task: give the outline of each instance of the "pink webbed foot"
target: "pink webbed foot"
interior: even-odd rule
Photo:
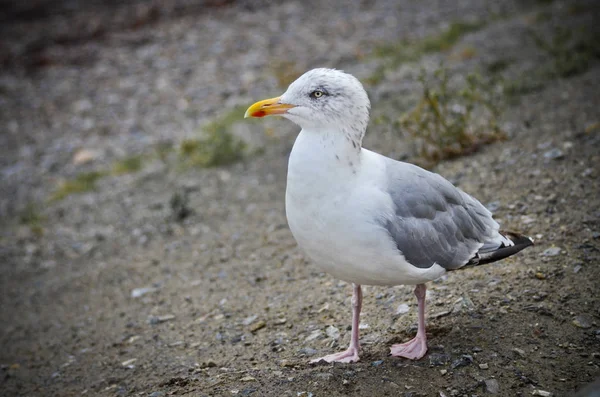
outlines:
[[[426,339],[420,336],[418,336],[406,343],[392,345],[390,350],[392,356],[408,358],[408,359],[415,360],[422,358],[426,354],[427,350],[427,344]]]
[[[317,363],[323,360],[329,363],[335,362],[350,363],[359,361],[358,349],[353,347],[349,347],[348,349],[342,352],[328,355],[326,356],[311,360],[311,363]]]
[[[357,284],[353,284],[353,291],[352,304],[353,310],[352,325],[350,346],[343,352],[332,354],[326,356],[311,360],[311,363],[316,363],[321,361],[325,361],[329,363],[334,362],[350,363],[359,361],[359,357],[358,353],[359,349],[359,319],[362,302],[362,291],[361,286]]]
[[[426,287],[424,284],[420,284],[415,287],[414,293],[417,298],[418,304],[418,329],[416,337],[408,342],[401,344],[396,344],[391,347],[391,356],[409,358],[407,359],[416,360],[421,358],[427,353],[427,342],[425,326],[425,307]]]

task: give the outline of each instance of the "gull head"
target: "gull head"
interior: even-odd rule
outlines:
[[[354,76],[335,69],[317,68],[305,73],[292,83],[285,92],[279,97],[263,100],[252,105],[245,113],[245,117],[262,117],[270,115],[280,115],[294,122],[304,129],[317,130],[332,130],[341,131],[361,141],[369,120],[370,101],[361,83]]]

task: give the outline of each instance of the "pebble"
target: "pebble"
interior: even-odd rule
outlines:
[[[327,327],[326,332],[327,336],[335,340],[339,339],[340,335],[340,333],[339,329],[335,327],[330,325],[331,326]]]
[[[266,327],[266,323],[262,320],[255,323],[250,327],[250,331],[253,333],[257,332],[257,331]]]
[[[521,222],[526,225],[537,222],[536,221],[536,218],[530,215],[525,215],[521,216]]]
[[[511,350],[520,356],[520,357],[525,358],[526,356],[526,352],[522,349],[518,348],[514,348]]]
[[[257,315],[254,315],[247,317],[242,321],[243,325],[247,326],[253,323],[258,317]]]
[[[564,158],[564,152],[558,148],[554,148],[550,150],[545,152],[543,156],[544,156],[544,158],[552,160],[556,160]]]
[[[316,339],[321,337],[322,335],[322,331],[320,330],[314,330],[310,335],[305,338],[305,341],[308,342]]]
[[[473,362],[473,358],[471,355],[465,354],[460,357],[460,358],[453,361],[451,365],[452,368],[454,369],[469,365]]]
[[[241,378],[240,381],[245,382],[249,382],[256,381],[256,379],[254,377],[250,376],[245,376]]]
[[[480,365],[479,363],[479,368],[483,370],[485,370],[489,369],[489,365],[486,363],[481,363]]]
[[[441,366],[446,364],[450,361],[450,357],[448,354],[444,353],[431,353],[429,356],[429,360],[430,366]]]
[[[210,360],[204,362],[199,365],[201,369],[202,368],[207,368],[216,367],[217,365],[214,361]]]
[[[280,361],[280,366],[285,367],[291,368],[292,367],[296,367],[298,364],[299,363],[288,360],[284,359]]]
[[[137,358],[131,358],[133,359],[126,360],[121,363],[122,366],[125,367],[129,368],[133,368],[133,365],[131,365],[137,361]]]
[[[152,287],[143,287],[141,288],[136,288],[131,291],[131,297],[133,298],[137,298],[141,297],[146,294],[157,291],[159,289]]]
[[[542,256],[556,256],[560,254],[561,252],[561,248],[557,247],[551,247],[549,248],[548,248],[541,253]]]
[[[95,160],[100,156],[98,152],[93,150],[85,149],[81,149],[76,152],[73,157],[72,162],[74,165],[78,166],[86,164],[91,162]]]
[[[532,391],[532,395],[535,396],[547,397],[551,397],[552,395],[552,393],[544,390],[536,389]]]
[[[396,315],[399,315],[404,314],[409,312],[409,306],[405,303],[399,305],[396,311]]]
[[[378,360],[373,362],[372,361],[371,365],[376,367],[380,366],[385,362],[382,360]]]
[[[314,374],[314,377],[322,380],[327,381],[331,380],[332,377],[333,379],[333,375],[332,373],[324,372],[320,372],[322,373],[318,373]]]
[[[573,325],[579,328],[586,329],[590,328],[592,327],[592,323],[588,317],[583,315],[580,315],[575,318],[572,322]]]
[[[444,317],[449,315],[453,312],[447,310],[446,311],[442,311],[437,313],[432,314],[431,317],[431,318],[435,318],[433,319]]]
[[[157,316],[150,316],[148,322],[153,325],[169,321],[175,318],[175,315],[171,314],[165,314],[167,315]]]
[[[542,280],[546,279],[546,275],[544,273],[540,272],[536,272],[535,275],[536,278],[540,280]]]
[[[483,382],[485,382],[485,387],[487,392],[491,394],[498,394],[499,390],[499,384],[497,380],[495,379],[487,379]]]
[[[298,354],[308,356],[312,356],[316,354],[318,350],[307,347],[305,348],[303,348],[298,351]]]

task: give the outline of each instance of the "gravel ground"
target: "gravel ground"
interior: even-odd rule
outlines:
[[[324,274],[297,248],[286,224],[284,205],[286,161],[298,128],[280,120],[234,122],[226,127],[261,150],[241,162],[220,168],[180,167],[172,161],[177,151],[171,151],[166,162],[154,154],[158,145],[176,148],[183,139],[196,137],[201,127],[239,106],[283,92],[286,78],[318,65],[342,68],[365,80],[386,62],[372,51],[378,46],[437,35],[455,21],[485,21],[485,26],[460,38],[449,50],[424,55],[417,60],[385,69],[380,81],[367,85],[376,118],[391,121],[419,97],[418,73],[422,68],[433,70],[442,59],[454,77],[504,61],[504,77],[529,82],[554,60],[529,34],[532,29],[549,40],[557,27],[592,32],[600,12],[594,1],[422,1],[332,2],[190,1],[77,2],[40,0],[28,3],[3,1],[0,16],[0,168],[1,263],[0,282],[0,394],[5,395],[59,395],[356,396],[565,396],[600,377],[600,269],[600,111],[600,63],[596,54],[584,69],[567,77],[547,79],[536,87],[513,97],[500,121],[510,139],[485,147],[475,154],[442,163],[434,169],[491,207],[504,228],[521,231],[536,238],[536,246],[500,263],[452,273],[431,284],[428,297],[429,354],[416,362],[388,357],[388,345],[411,338],[416,329],[416,305],[410,287],[366,287],[362,321],[362,355],[359,364],[308,365],[309,358],[338,350],[349,342],[351,286]],[[86,172],[104,170],[132,155],[144,156],[140,171],[101,178],[95,190],[48,201],[61,182]],[[364,145],[399,159],[410,155],[409,146],[390,122],[373,122]]]

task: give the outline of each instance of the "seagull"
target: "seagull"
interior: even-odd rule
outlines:
[[[370,101],[361,83],[353,76],[336,69],[318,68],[307,72],[294,81],[281,96],[257,102],[248,108],[244,117],[283,116],[301,127],[289,158],[286,195],[286,215],[290,229],[298,244],[321,269],[335,277],[353,284],[351,337],[349,347],[345,351],[321,357],[311,362],[355,362],[359,360],[359,319],[362,302],[362,285],[415,285],[414,293],[418,304],[418,328],[415,338],[408,342],[391,346],[391,355],[415,360],[423,357],[427,350],[425,323],[426,282],[432,281],[450,271],[493,262],[510,256],[533,244],[533,239],[517,233],[500,231],[490,212],[477,200],[438,175],[411,164],[397,161],[363,148],[362,142],[369,121]]]

